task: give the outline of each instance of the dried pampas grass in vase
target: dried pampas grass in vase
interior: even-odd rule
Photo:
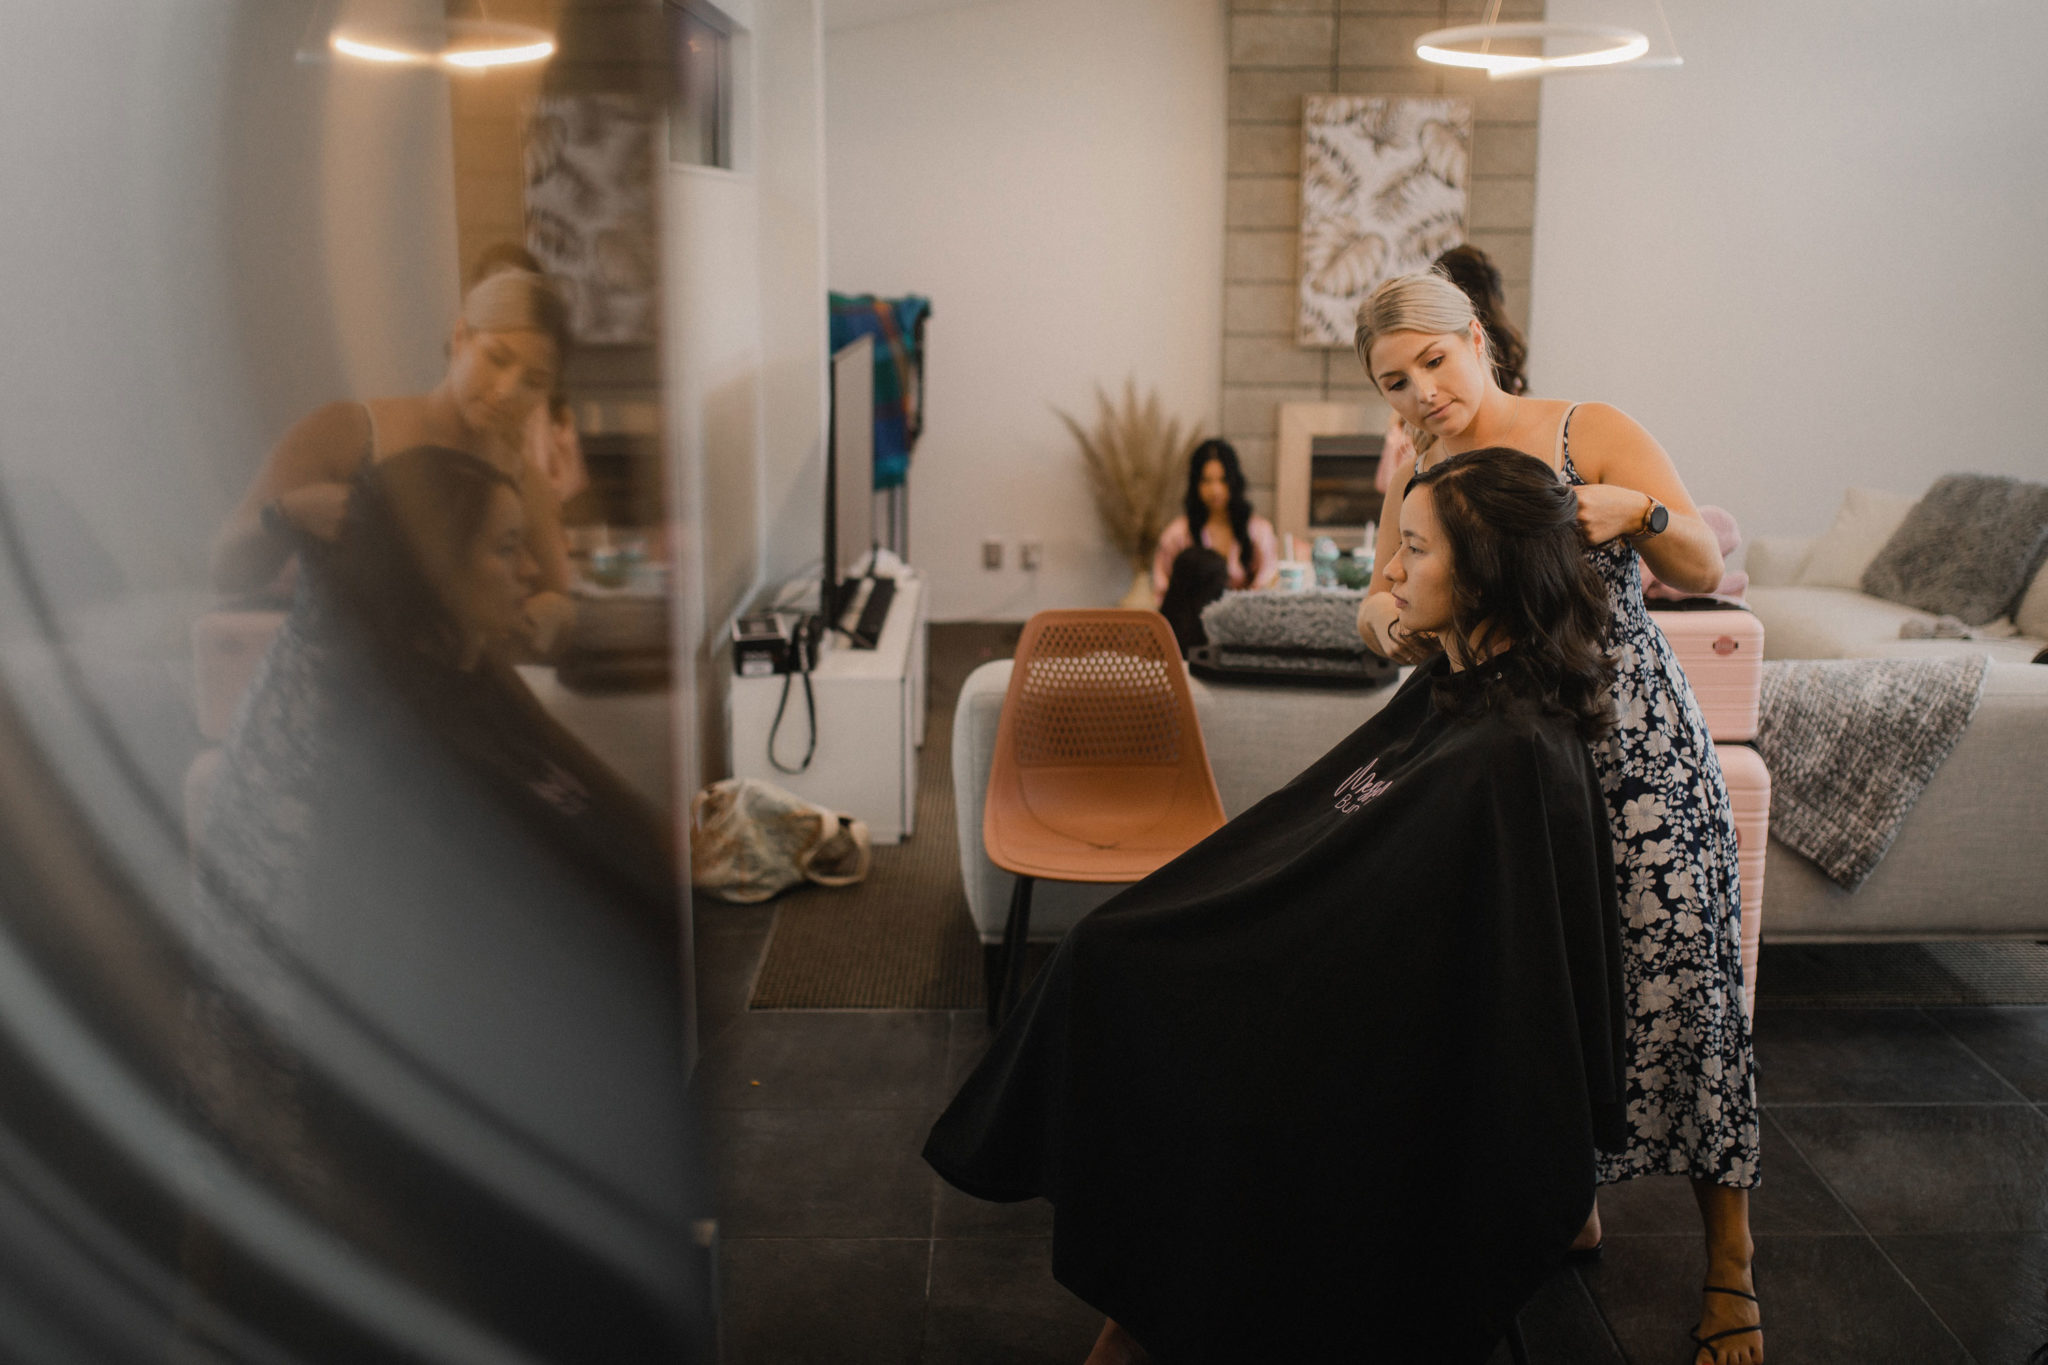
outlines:
[[[1156,391],[1139,398],[1134,380],[1126,379],[1121,404],[1113,404],[1101,388],[1097,388],[1098,414],[1093,429],[1085,429],[1074,417],[1054,409],[1080,444],[1087,478],[1100,518],[1114,546],[1133,565],[1134,581],[1119,606],[1148,609],[1157,607],[1151,585],[1151,564],[1163,531],[1179,511],[1187,458],[1201,437],[1197,427],[1183,434],[1180,422],[1165,419]]]

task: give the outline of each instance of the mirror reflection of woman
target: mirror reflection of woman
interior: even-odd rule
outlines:
[[[1269,520],[1253,512],[1246,490],[1246,482],[1234,446],[1214,438],[1202,442],[1190,455],[1182,515],[1170,522],[1162,534],[1152,567],[1154,598],[1164,601],[1177,560],[1187,549],[1201,547],[1213,551],[1225,561],[1229,590],[1268,588],[1279,578],[1278,538]]]
[[[404,449],[425,445],[461,450],[484,460],[514,480],[519,490],[538,577],[523,609],[521,644],[533,654],[551,650],[573,614],[570,571],[557,494],[525,453],[533,420],[555,389],[569,341],[567,307],[545,276],[512,267],[493,271],[470,288],[454,328],[448,366],[441,383],[425,394],[326,404],[298,422],[269,454],[211,549],[213,585],[223,593],[244,598],[273,591],[300,535],[331,543],[339,532],[350,482],[361,469]]]
[[[1703,1217],[1708,1253],[1707,1288],[1695,1333],[1698,1365],[1761,1365],[1764,1350],[1751,1264],[1748,1193],[1758,1182],[1759,1122],[1740,958],[1740,894],[1733,819],[1714,749],[1684,673],[1644,607],[1639,559],[1665,583],[1690,592],[1714,592],[1724,568],[1716,534],[1702,519],[1668,455],[1640,425],[1616,407],[1510,395],[1498,385],[1486,333],[1465,293],[1441,274],[1399,276],[1380,285],[1361,308],[1355,348],[1368,376],[1408,428],[1418,453],[1412,468],[1396,474],[1388,505],[1399,507],[1408,478],[1459,452],[1500,445],[1538,454],[1576,489],[1579,521],[1612,601],[1619,727],[1595,752],[1608,802],[1622,887],[1630,1024],[1630,1140],[1600,1154],[1601,1183],[1659,1174],[1686,1174]],[[1382,656],[1408,663],[1423,662],[1438,648],[1434,636],[1404,610],[1384,568],[1375,574],[1359,612],[1359,632]],[[1390,565],[1402,531],[1397,516],[1381,526],[1377,563]],[[1602,1235],[1596,1203],[1576,1249],[1596,1253]]]
[[[573,1092],[589,1061],[535,1047],[530,1023],[590,1007],[593,964],[602,964],[606,1008],[641,1010],[661,1030],[674,1029],[675,862],[667,823],[543,710],[510,667],[537,574],[521,494],[509,475],[464,451],[430,446],[395,452],[357,474],[332,542],[304,538],[301,587],[239,710],[194,828],[195,937],[215,971],[187,1002],[181,1042],[188,1103],[263,1179],[352,1242],[428,1278],[463,1281],[469,1195],[408,1187],[357,1151],[323,1116],[360,1111],[360,1095],[343,1104],[306,1038],[333,1036],[305,1026],[335,1000],[407,1038],[413,1056],[443,1059],[483,1038],[520,1056],[520,1084],[539,1094]],[[195,1219],[180,1247],[187,1280],[202,1299],[228,1286],[216,1234]],[[646,1096],[606,1094],[637,1125]],[[568,971],[531,973],[537,944]]]

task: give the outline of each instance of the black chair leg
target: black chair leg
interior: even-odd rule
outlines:
[[[1530,1357],[1519,1324],[1519,1315],[1509,1323],[1506,1335],[1506,1339],[1513,1365],[1530,1365]]]
[[[991,1027],[1000,1026],[1015,1003],[1021,989],[1024,957],[1028,938],[1031,896],[1034,878],[1019,875],[1016,879],[1005,929],[1003,974],[999,992],[991,997],[989,1003],[989,1022]]]

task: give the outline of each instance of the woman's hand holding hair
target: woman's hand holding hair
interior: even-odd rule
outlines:
[[[329,543],[337,541],[345,517],[350,491],[346,484],[322,481],[292,489],[278,495],[273,502],[294,529]]]
[[[1681,591],[1711,593],[1718,587],[1726,570],[1715,532],[1704,522],[1669,456],[1639,424],[1607,404],[1589,403],[1579,406],[1569,433],[1574,462],[1586,483],[1577,488],[1580,522],[1592,544],[1605,544],[1621,536],[1633,536],[1632,545],[1661,581]],[[1669,517],[1664,532],[1651,536],[1640,535],[1652,497],[1666,508]]]
[[[1619,537],[1636,533],[1642,526],[1650,504],[1650,494],[1618,485],[1594,483],[1577,487],[1578,521],[1591,545],[1603,545]]]

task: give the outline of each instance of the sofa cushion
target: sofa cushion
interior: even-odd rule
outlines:
[[[1859,589],[1864,572],[1902,524],[1918,499],[1887,490],[1848,488],[1830,529],[1813,541],[1795,581],[1802,586]]]
[[[1938,657],[1967,653],[1983,653],[1998,661],[2026,662],[2041,645],[2022,637],[1980,640],[1901,638],[1900,629],[1907,621],[1928,621],[1925,612],[1847,589],[1796,587],[1752,587],[1746,603],[1763,624],[1765,659],[1818,659],[1876,657]]]
[[[1981,625],[2009,612],[2018,601],[2048,536],[2048,485],[1984,475],[1949,475],[1939,479],[1911,511],[1866,570],[1860,584],[1865,593],[1932,612],[1953,615],[1970,625]]]
[[[1766,659],[1818,659],[1860,657],[1874,646],[1899,642],[1899,628],[1904,622],[1924,616],[1914,609],[1844,588],[1794,586],[1773,588],[1752,586],[1747,603],[1765,625],[1764,651]]]
[[[2014,612],[2014,622],[2022,635],[2048,644],[2048,562],[2043,562]]]

